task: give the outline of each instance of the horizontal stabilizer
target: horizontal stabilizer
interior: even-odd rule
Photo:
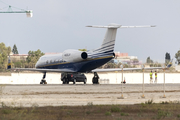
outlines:
[[[143,26],[121,26],[121,28],[141,28],[152,27],[156,27],[156,25],[145,25]]]
[[[115,29],[120,28],[141,28],[152,27],[156,27],[156,25],[151,25],[137,26],[124,26],[116,24],[112,24],[114,23],[110,24],[107,26],[93,25],[85,26],[88,27],[101,28],[117,28]]]
[[[120,28],[121,26],[122,25],[110,26],[102,26],[94,25],[92,26],[85,26],[88,27],[101,28]]]

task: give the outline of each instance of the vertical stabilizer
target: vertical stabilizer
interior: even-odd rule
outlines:
[[[114,48],[116,36],[117,30],[119,28],[140,28],[153,27],[157,27],[154,25],[138,26],[124,26],[112,23],[112,24],[107,25],[109,26],[101,26],[97,25],[89,26],[86,27],[102,28],[107,28],[107,30],[102,44],[100,48],[93,50],[93,53],[91,53],[87,56],[97,57],[98,55],[98,57],[103,56],[109,56],[114,55]]]
[[[113,53],[114,49],[115,42],[117,30],[117,28],[108,28],[105,35],[103,42],[100,48],[99,47],[99,52],[101,52],[105,53],[109,52]]]
[[[110,24],[107,26],[86,26],[89,27],[103,28],[107,28],[107,30],[101,46],[100,48],[93,50],[93,52],[96,52],[91,56],[100,56],[98,57],[103,56],[108,56],[106,55],[110,56],[114,55],[113,52],[114,54],[114,49],[115,41],[116,37],[117,29],[121,27],[121,25],[115,24]]]

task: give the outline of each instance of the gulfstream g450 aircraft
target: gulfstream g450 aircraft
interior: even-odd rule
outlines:
[[[72,49],[66,50],[61,54],[49,55],[45,55],[41,57],[38,61],[35,66],[36,67],[35,69],[31,68],[15,68],[21,70],[35,71],[39,71],[44,73],[42,81],[39,83],[48,83],[45,81],[46,73],[47,72],[58,72],[62,73],[63,80],[62,80],[64,84],[70,82],[68,81],[76,82],[78,77],[74,78],[72,77],[77,75],[79,73],[95,72],[95,77],[97,76],[96,72],[103,72],[114,71],[129,70],[148,69],[162,69],[162,67],[144,68],[127,68],[107,69],[95,69],[103,65],[115,57],[114,50],[115,40],[118,27],[119,28],[128,28],[147,27],[156,27],[154,26],[124,26],[116,24],[110,24],[107,26],[86,26],[88,27],[103,28],[107,28],[107,32],[106,33],[103,41],[100,47],[96,49],[84,52],[83,51],[75,50]],[[11,68],[10,59],[9,61],[8,68]],[[85,79],[84,83],[86,83],[86,77]],[[98,81],[94,82],[92,83],[97,83]],[[72,74],[69,76],[67,75]],[[170,66],[171,65],[167,66],[170,67]]]

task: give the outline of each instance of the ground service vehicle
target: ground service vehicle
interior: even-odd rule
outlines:
[[[84,82],[85,85],[87,81],[87,80],[86,76],[82,73],[62,73],[61,76],[61,80],[63,84],[69,84],[69,82],[73,82],[73,84],[76,84],[76,82]]]

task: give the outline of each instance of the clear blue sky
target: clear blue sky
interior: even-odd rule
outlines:
[[[33,10],[33,18],[27,18],[25,14],[0,14],[0,41],[12,47],[15,43],[20,54],[27,54],[29,50],[35,50],[39,49],[43,52],[62,52],[67,49],[81,49],[79,48],[93,49],[100,46],[105,35],[106,29],[88,28],[84,26],[89,25],[107,25],[110,23],[117,23],[123,25],[157,25],[157,28],[145,28],[123,29],[118,29],[116,40],[115,51],[125,52],[132,56],[136,56],[144,62],[149,55],[154,61],[164,61],[166,51],[170,53],[171,57],[174,57],[175,53],[180,49],[179,39],[180,39],[180,0],[85,0],[37,0],[39,1],[31,0],[4,0],[2,1],[8,4],[20,8]],[[7,5],[0,2],[0,8],[6,7]]]

